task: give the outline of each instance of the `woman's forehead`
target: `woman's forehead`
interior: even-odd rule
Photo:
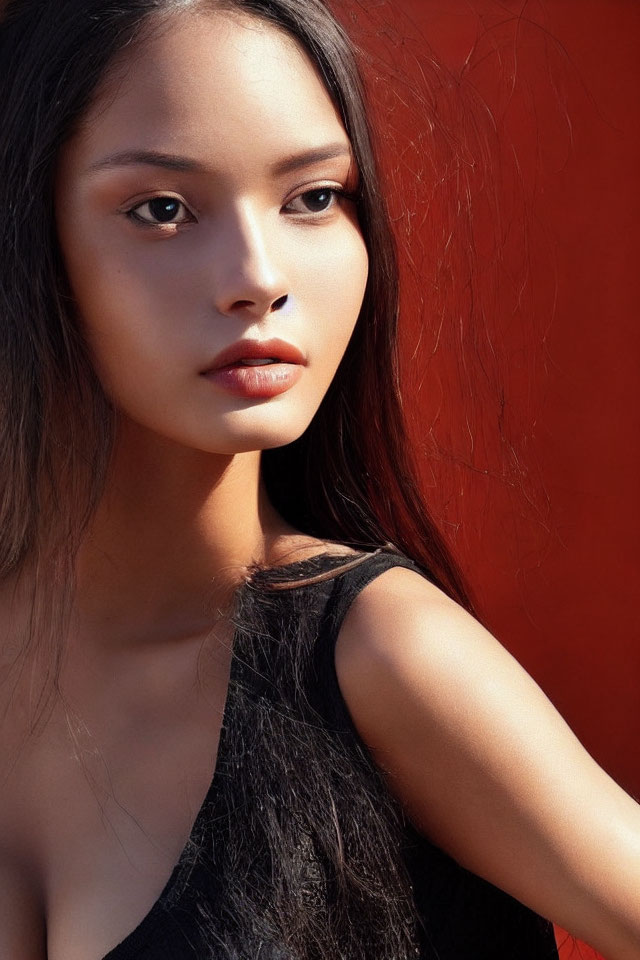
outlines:
[[[96,163],[100,154],[137,149],[189,156],[218,165],[228,155],[253,153],[265,158],[295,153],[312,145],[348,141],[339,115],[312,61],[292,36],[255,18],[221,12],[177,15],[149,37],[120,56],[102,86],[81,127],[78,146],[87,163]]]

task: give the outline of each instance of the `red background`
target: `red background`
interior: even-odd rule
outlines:
[[[404,267],[403,358],[408,409],[428,498],[473,584],[484,621],[534,676],[599,763],[634,796],[640,796],[640,662],[638,593],[640,512],[640,351],[638,242],[640,149],[637,120],[640,67],[640,5],[634,0],[556,0],[550,4],[488,0],[399,0],[363,3],[347,0],[341,14],[366,53],[368,86],[382,132],[382,162],[388,179]],[[565,945],[563,957],[580,955],[578,946]]]

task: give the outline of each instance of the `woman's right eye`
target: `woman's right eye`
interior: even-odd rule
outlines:
[[[148,225],[175,225],[189,222],[194,219],[183,202],[173,196],[159,196],[133,207],[128,211],[128,215],[133,219]]]

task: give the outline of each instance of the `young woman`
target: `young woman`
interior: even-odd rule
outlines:
[[[0,25],[2,413],[1,632],[0,954],[13,960],[254,959],[549,958],[556,952],[549,917],[616,960],[639,956],[640,819],[638,808],[591,760],[535,684],[473,617],[464,586],[416,491],[402,430],[395,361],[396,273],[358,77],[347,40],[319,0],[9,0]]]

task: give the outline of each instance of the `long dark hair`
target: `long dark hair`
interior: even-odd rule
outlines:
[[[353,52],[344,31],[319,0],[9,0],[0,23],[0,137],[0,338],[0,580],[29,567],[35,572],[34,609],[29,636],[40,645],[43,632],[50,638],[42,656],[55,667],[64,617],[47,609],[47,583],[72,585],[75,551],[102,492],[113,445],[114,415],[95,375],[73,317],[72,304],[57,245],[53,205],[55,165],[60,146],[73,134],[114,55],[136,40],[149,21],[192,8],[238,9],[287,30],[310,54],[340,112],[360,170],[359,219],[370,257],[368,285],[355,332],[334,380],[310,426],[295,443],[263,453],[262,467],[271,502],[292,525],[315,536],[367,549],[390,543],[422,567],[448,594],[471,610],[471,603],[461,575],[423,500],[406,438],[399,385],[397,348],[398,290],[396,257],[373,147],[362,85]],[[294,760],[300,785],[308,766],[321,773],[329,759],[339,765],[334,793],[327,789],[313,811],[314,844],[322,847],[327,876],[343,877],[340,903],[357,907],[358,927],[349,928],[349,956],[410,957],[410,888],[399,858],[399,821],[365,753],[349,758],[333,750],[331,737],[309,722],[307,745]],[[331,931],[326,925],[300,930],[300,913],[285,883],[280,890],[281,929],[298,930],[295,957],[329,956]],[[260,843],[292,862],[294,839],[254,811]],[[354,819],[352,835],[369,841],[357,844],[357,860],[348,861],[332,823],[343,812]],[[289,826],[308,817],[291,790],[281,804],[291,813]],[[238,890],[232,905],[239,914],[250,906],[246,891]],[[260,604],[246,606],[250,628],[260,624]],[[286,622],[299,624],[304,638],[304,609]],[[311,657],[312,636],[298,646]],[[283,770],[291,759],[283,739]]]
[[[72,133],[113,56],[135,39],[148,19],[207,4],[201,0],[55,0],[11,0],[0,28],[0,194],[6,214],[0,221],[0,306],[2,346],[0,442],[0,578],[19,568],[28,558],[52,556],[65,566],[100,495],[112,445],[112,417],[69,310],[68,293],[55,238],[52,195],[55,164],[59,148]],[[296,443],[263,453],[264,478],[273,504],[291,524],[315,536],[370,548],[390,541],[427,570],[448,593],[468,608],[472,607],[461,575],[421,496],[405,432],[399,388],[396,339],[398,288],[395,251],[379,180],[360,77],[348,38],[320,0],[212,0],[211,7],[242,10],[290,32],[314,59],[340,112],[361,172],[360,222],[370,256],[369,280],[359,321],[337,375],[310,427]]]

